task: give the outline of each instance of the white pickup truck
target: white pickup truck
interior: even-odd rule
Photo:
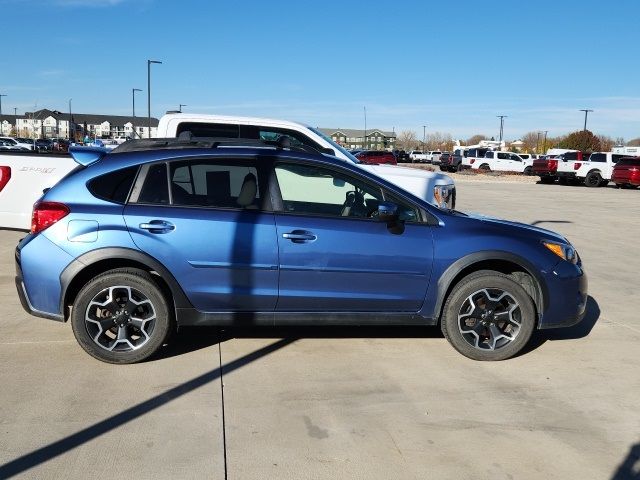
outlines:
[[[588,187],[597,187],[606,186],[610,181],[615,164],[626,155],[609,152],[595,152],[588,156],[580,156],[576,159],[572,156],[566,154],[561,156],[558,162],[557,173],[559,180],[563,183],[583,183]]]
[[[412,163],[426,163],[428,158],[428,153],[417,150],[415,150],[410,152],[409,157]]]
[[[298,123],[281,120],[241,117],[178,113],[165,115],[160,119],[157,137],[162,138],[185,137],[206,137],[275,140],[282,135],[288,136],[293,147],[311,148],[318,152],[333,155],[347,162],[351,162],[399,186],[413,195],[444,208],[453,208],[455,204],[455,184],[448,175],[411,168],[386,165],[364,165],[343,148],[315,128]],[[43,154],[35,155],[28,152],[0,152],[0,228],[30,229],[32,205],[39,199],[45,189],[52,186],[79,165],[67,154]]]

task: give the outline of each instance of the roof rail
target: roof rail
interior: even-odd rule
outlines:
[[[214,149],[220,147],[265,147],[269,148],[294,150],[317,154],[326,153],[311,146],[305,145],[292,146],[290,137],[283,135],[276,140],[249,139],[239,138],[204,137],[186,136],[181,134],[179,138],[158,138],[134,140],[128,140],[112,150],[112,153],[120,153],[149,150],[168,149],[209,148]]]

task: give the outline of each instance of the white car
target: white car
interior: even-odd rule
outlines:
[[[610,181],[615,164],[622,158],[629,155],[617,154],[610,152],[594,152],[588,157],[580,155],[576,159],[566,154],[558,161],[557,175],[563,182],[582,183],[589,187],[597,187],[606,186]]]
[[[29,151],[29,149],[25,147],[20,146],[18,143],[9,141],[10,140],[0,138],[0,150],[19,151]]]
[[[491,148],[485,147],[468,147],[466,148],[460,148],[462,159],[461,164],[463,169],[474,168],[474,164],[476,169],[478,168],[479,164],[478,162],[482,160],[490,149]]]
[[[284,134],[290,138],[292,147],[311,149],[317,152],[332,155],[345,161],[353,163],[402,188],[408,192],[430,203],[446,208],[452,208],[455,200],[455,184],[448,175],[413,168],[388,165],[370,165],[362,163],[340,145],[314,127],[291,121],[262,118],[212,115],[185,113],[171,113],[165,115],[160,119],[157,131],[157,138],[183,137],[187,139],[191,137],[229,138],[275,140]]]
[[[409,157],[412,163],[423,163],[427,161],[428,155],[428,154],[418,150],[414,150],[409,153]]]
[[[477,170],[503,171],[508,172],[518,172],[527,175],[532,175],[532,169],[533,159],[530,158],[526,160],[514,153],[501,151],[486,151],[484,158],[480,159],[472,164],[470,168]]]
[[[34,149],[34,145],[30,143],[26,143],[19,141],[14,138],[10,137],[0,137],[0,141],[2,141],[5,145],[9,146],[20,147],[25,150],[32,150]]]

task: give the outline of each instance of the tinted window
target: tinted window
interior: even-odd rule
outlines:
[[[222,164],[218,162],[197,160],[173,162],[170,168],[172,199],[173,205],[232,208],[259,209],[260,187],[258,181],[258,174],[255,167],[246,165],[236,165]]]
[[[617,165],[622,166],[640,166],[640,158],[624,158],[620,160],[619,160],[617,164]]]
[[[234,138],[240,138],[240,130],[238,125],[226,124],[221,124],[198,122],[185,122],[179,124],[176,132],[176,136],[183,132],[191,132],[192,135],[198,137]]]
[[[509,154],[500,152],[497,153],[497,158],[500,159],[509,159]]]
[[[167,180],[167,171],[165,163],[161,163],[150,166],[145,179],[144,184],[137,200],[138,203],[161,204],[169,204],[169,198]]]
[[[97,177],[91,180],[88,184],[89,191],[96,197],[118,203],[125,203],[137,173],[138,167],[130,167],[119,170],[103,175]]]
[[[579,157],[580,152],[565,152],[567,153],[563,154],[563,159],[566,160],[570,161],[574,160],[578,160],[578,155]]]
[[[490,151],[488,151],[487,153],[486,151],[485,158],[493,159],[494,157],[494,152]]]
[[[613,163],[617,163],[621,158],[624,158],[624,155],[617,154],[613,154],[612,157],[612,161]]]
[[[594,153],[590,155],[589,160],[589,161],[594,162],[606,162],[606,154],[604,153]]]
[[[512,154],[509,155],[510,160],[517,161],[521,161],[521,159],[518,155]]]

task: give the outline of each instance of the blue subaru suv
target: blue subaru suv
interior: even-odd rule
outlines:
[[[540,228],[437,208],[370,173],[325,154],[292,148],[285,139],[279,142],[164,139],[130,141],[112,151],[88,147],[71,149],[79,167],[48,191],[34,206],[31,232],[16,247],[16,287],[24,309],[33,315],[70,323],[77,341],[91,356],[109,363],[131,363],[150,358],[166,341],[170,332],[181,326],[214,325],[440,325],[447,340],[462,354],[475,360],[502,360],[515,355],[526,345],[535,329],[571,326],[584,316],[587,296],[587,279],[576,251],[564,237]]]

